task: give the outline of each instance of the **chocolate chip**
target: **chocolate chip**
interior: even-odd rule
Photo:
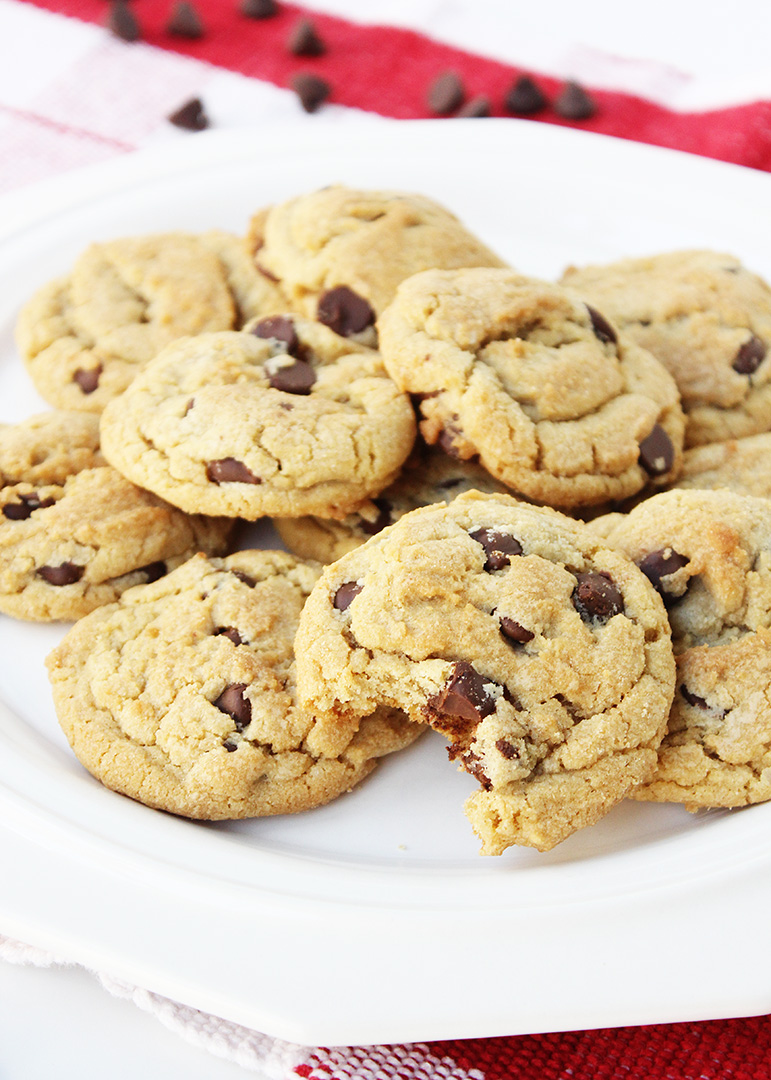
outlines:
[[[54,586],[65,586],[78,582],[83,575],[85,568],[70,562],[66,562],[57,566],[46,566],[40,567],[36,573],[48,583]]]
[[[252,711],[250,701],[244,696],[244,692],[247,688],[247,684],[230,684],[213,703],[216,708],[230,716],[234,720],[237,731],[241,732],[250,724]]]
[[[146,583],[151,583],[163,577],[167,572],[167,567],[165,562],[159,560],[140,568],[140,571],[146,575]]]
[[[376,534],[392,523],[392,519],[391,515],[392,507],[389,501],[384,498],[374,498],[372,501],[377,508],[379,512],[377,516],[374,520],[369,520],[360,516],[359,521],[359,527],[366,534],[371,536]]]
[[[113,0],[108,11],[106,26],[114,35],[127,42],[132,42],[138,40],[142,34],[139,23],[129,4],[124,0]]]
[[[227,752],[233,752],[237,750],[238,744],[229,739],[224,740],[222,745]]]
[[[316,112],[331,94],[331,86],[326,80],[312,73],[302,72],[293,75],[290,81],[290,86],[297,95],[304,110],[309,113]]]
[[[91,369],[77,368],[73,375],[73,380],[80,388],[84,394],[89,394],[94,392],[97,388],[102,370],[101,364],[96,367]]]
[[[295,359],[291,364],[280,367],[268,375],[268,380],[271,387],[283,392],[301,395],[308,395],[316,381],[316,373],[314,367],[305,360]]]
[[[256,584],[256,580],[242,571],[236,570],[229,571],[238,579],[250,587],[254,587]]]
[[[541,110],[547,106],[548,100],[542,91],[530,76],[524,75],[518,78],[507,94],[504,101],[505,108],[511,112],[525,115],[532,114]]]
[[[315,25],[311,19],[303,18],[296,23],[287,42],[287,50],[294,55],[314,57],[323,55],[326,51],[326,46],[317,31]]]
[[[499,624],[501,633],[508,641],[519,644],[523,644],[531,641],[534,637],[534,633],[528,630],[514,620],[505,616],[500,618]]]
[[[263,266],[255,261],[255,267],[262,276],[274,283],[279,283],[281,279]],[[312,111],[311,109],[306,111]]]
[[[352,336],[365,330],[374,324],[376,316],[368,301],[346,286],[338,286],[323,293],[319,299],[317,310],[317,320],[344,337]]]
[[[667,591],[663,584],[662,579],[685,567],[690,561],[688,557],[679,553],[670,547],[666,547],[650,553],[637,563],[639,568],[663,597],[670,600],[675,599]]]
[[[241,0],[239,7],[240,13],[248,17],[256,19],[264,19],[272,17],[278,13],[279,7],[275,0]]]
[[[605,622],[617,614],[624,612],[623,597],[610,576],[603,572],[576,573],[577,584],[571,598],[574,606],[584,621],[596,620]]]
[[[767,353],[767,347],[764,341],[753,334],[749,340],[742,345],[737,353],[732,366],[737,373],[745,375],[753,374],[765,358]]]
[[[451,422],[447,422],[439,433],[437,440],[437,444],[441,450],[449,456],[456,460],[462,460],[460,450],[457,441],[463,434],[460,428]]]
[[[495,745],[496,748],[503,757],[507,760],[512,760],[520,757],[518,752],[506,739],[497,739]]]
[[[617,336],[615,330],[605,318],[597,311],[593,307],[586,305],[587,310],[590,316],[593,331],[596,337],[602,342],[608,344],[617,344]]]
[[[170,35],[193,39],[204,37],[204,27],[196,8],[186,0],[179,0],[173,8],[165,29]]]
[[[491,116],[492,108],[490,100],[486,95],[478,95],[462,106],[456,115],[460,118],[482,118]]]
[[[168,116],[168,121],[179,128],[192,131],[199,131],[208,127],[210,122],[205,113],[201,99],[196,97],[190,100]]]
[[[287,353],[296,357],[301,358],[299,339],[292,319],[286,316],[272,316],[260,320],[252,329],[252,333],[261,339],[274,339],[285,344]]]
[[[651,476],[658,476],[666,473],[672,468],[674,461],[674,447],[667,433],[660,425],[656,424],[648,436],[640,443],[638,460],[643,469]]]
[[[680,692],[682,696],[689,705],[705,710],[709,709],[709,705],[705,699],[690,692],[685,685],[680,685]]]
[[[238,630],[234,627],[218,627],[214,632],[214,636],[223,636],[228,638],[233,644],[238,645],[244,644],[245,640],[240,634]]]
[[[361,592],[363,587],[354,581],[344,583],[338,588],[332,600],[333,606],[336,610],[344,611],[349,607],[355,597]]]
[[[430,85],[427,96],[427,104],[430,111],[439,115],[448,115],[460,107],[464,99],[465,93],[462,81],[455,71],[445,71],[437,77]]]
[[[479,528],[468,534],[483,547],[487,556],[484,569],[489,572],[497,571],[509,565],[511,557],[523,555],[522,545],[513,536],[488,528]]]
[[[579,83],[571,80],[566,82],[554,105],[555,112],[562,117],[571,120],[581,120],[588,119],[595,115],[597,108],[595,101]]]
[[[440,717],[455,717],[476,723],[495,711],[496,703],[486,688],[490,681],[482,675],[468,662],[460,661],[453,665],[452,672],[444,688],[427,702],[427,707]]]
[[[20,503],[8,503],[3,508],[3,515],[10,520],[25,520],[29,518],[33,512],[39,509],[49,507],[55,503],[55,499],[51,498],[41,500],[37,492],[19,495]]]
[[[217,484],[233,482],[255,484],[261,484],[262,480],[254,475],[243,462],[231,457],[212,461],[207,464],[206,473],[208,479]]]

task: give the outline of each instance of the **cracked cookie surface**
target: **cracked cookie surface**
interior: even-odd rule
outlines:
[[[242,239],[218,230],[200,234],[171,233],[119,239],[90,245],[76,261],[70,274],[46,284],[29,300],[20,313],[16,329],[17,344],[33,382],[44,399],[57,408],[99,412],[107,402],[126,388],[136,373],[167,344],[181,336],[240,327],[246,319],[279,310],[282,304],[273,285],[255,271]]]
[[[596,305],[626,334],[655,355],[675,377],[687,418],[686,445],[692,446],[755,434],[771,429],[771,289],[766,282],[743,266],[735,256],[708,251],[679,251],[642,258],[624,259],[610,265],[568,269],[561,280]]]
[[[421,730],[390,709],[366,718],[333,758],[311,752],[307,744],[315,719],[297,704],[294,686],[293,639],[300,611],[319,571],[279,551],[245,551],[219,560],[197,555],[160,581],[128,591],[118,603],[100,609],[75,625],[47,661],[59,721],[81,763],[105,785],[147,805],[184,816],[211,820],[291,813],[321,805],[353,787],[371,771],[379,757],[408,745]]]
[[[320,320],[346,336],[371,335],[375,318],[392,299],[398,284],[412,274],[431,267],[504,266],[502,260],[467,230],[455,215],[431,199],[418,194],[356,189],[335,185],[287,201],[254,215],[249,239],[257,266],[281,287],[291,309]]]
[[[320,719],[313,739],[332,750],[379,701],[404,710],[414,720],[427,723],[449,737],[451,754],[483,785],[466,803],[466,814],[483,842],[482,853],[498,854],[513,843],[549,849],[580,827],[594,823],[653,772],[674,689],[674,662],[664,606],[648,580],[629,559],[562,514],[513,500],[471,492],[457,497],[450,505],[418,509],[324,570],[302,613],[296,643],[300,698]]]
[[[129,478],[189,512],[237,516],[252,520],[267,514],[341,516],[394,480],[415,439],[415,419],[410,401],[386,375],[379,354],[299,316],[281,316],[259,321],[251,331],[201,335],[172,344],[138,376],[129,389],[105,408],[101,424],[102,446],[107,459]]]
[[[686,489],[707,489],[726,488],[740,494],[771,498],[771,433],[765,432],[757,435],[707,444],[687,450],[683,456],[683,469],[674,487]]]
[[[325,519],[316,517],[276,518],[274,523],[282,539],[290,550],[302,558],[311,558],[323,563],[333,562],[412,510],[425,505],[450,500],[465,491],[476,490],[488,493],[505,493],[505,486],[493,478],[476,461],[460,461],[419,441],[396,481],[374,498],[368,500],[354,512],[341,520]]]
[[[636,562],[660,592],[668,609],[677,666],[677,689],[655,776],[635,793],[635,798],[685,803],[688,808],[743,805],[771,799],[771,501],[725,490],[679,490],[656,495],[627,514],[597,520],[606,538]]]
[[[674,479],[680,467],[684,421],[674,380],[651,354],[619,335],[605,318],[568,290],[504,270],[474,269],[452,271],[430,270],[405,281],[378,322],[382,356],[390,375],[402,389],[418,396],[423,419],[420,428],[425,440],[464,460],[477,455],[486,469],[510,488],[536,502],[564,508],[596,504],[633,495],[647,485],[662,486]]]
[[[35,416],[19,424],[0,427],[0,611],[18,618],[40,621],[78,619],[100,605],[114,601],[129,587],[156,579],[198,551],[223,554],[232,527],[229,520],[188,515],[130,482],[106,463],[99,449],[98,419],[94,414],[55,411]]]

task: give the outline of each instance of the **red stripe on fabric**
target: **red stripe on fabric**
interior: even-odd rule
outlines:
[[[68,124],[49,118],[37,113],[0,104],[0,112],[59,133],[103,144],[124,152],[135,150],[135,145],[76,126]]]
[[[438,1058],[448,1054],[461,1068],[482,1070],[485,1080],[634,1080],[661,1078],[672,1080],[771,1080],[771,1016],[754,1018],[526,1036],[433,1043],[429,1048]]]
[[[206,27],[206,36],[196,41],[173,37],[164,31],[172,0],[131,0],[131,7],[141,25],[144,42],[284,87],[296,71],[312,71],[326,78],[334,87],[330,101],[391,117],[409,119],[427,117],[426,92],[433,79],[444,70],[453,69],[462,77],[470,98],[483,93],[491,99],[493,115],[504,116],[503,98],[521,69],[434,41],[425,35],[397,27],[362,25],[283,3],[277,16],[264,20],[249,19],[239,14],[237,0],[199,0],[198,7]],[[771,101],[761,101],[700,113],[677,113],[628,93],[591,90],[599,109],[591,120],[571,123],[560,118],[550,109],[538,114],[539,121],[576,127],[641,142],[673,148],[771,171]],[[311,18],[329,49],[323,57],[307,58],[292,56],[285,47],[289,34],[301,15]],[[94,23],[103,23],[108,5],[102,0],[26,0],[35,6]],[[552,100],[560,90],[560,81],[545,77],[538,80]]]

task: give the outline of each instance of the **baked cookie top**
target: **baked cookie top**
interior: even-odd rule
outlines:
[[[650,351],[668,368],[678,385],[687,419],[686,445],[692,446],[760,433],[771,428],[771,289],[763,279],[746,269],[735,256],[709,251],[678,251],[641,258],[624,259],[610,265],[568,269],[561,281],[582,294],[636,342]]]
[[[397,479],[377,496],[364,502],[355,512],[338,521],[311,516],[295,518],[275,518],[274,523],[283,541],[292,552],[303,558],[311,558],[323,563],[333,562],[412,510],[422,506],[450,500],[465,491],[476,490],[488,493],[505,493],[505,486],[493,478],[475,461],[461,461],[425,444],[419,440]]]
[[[16,332],[18,346],[33,382],[43,398],[55,407],[99,412],[110,399],[124,390],[136,373],[165,346],[180,336],[240,327],[247,318],[281,309],[275,287],[256,271],[241,239],[220,230],[202,234],[169,233],[119,239],[89,246],[76,261],[70,274],[44,285],[20,311]]]
[[[680,464],[684,422],[674,381],[652,355],[618,334],[606,319],[569,290],[505,270],[471,269],[451,271],[433,270],[412,277],[400,286],[397,296],[378,322],[382,355],[390,375],[403,390],[419,395],[424,439],[463,459],[477,455],[487,470],[517,492],[537,502],[567,508],[631,496],[648,484],[663,485],[676,477]]]
[[[326,803],[353,786],[371,771],[377,758],[409,744],[420,731],[402,716],[385,709],[366,719],[334,758],[312,753],[306,744],[315,719],[297,704],[294,683],[293,640],[299,613],[319,571],[277,551],[246,551],[219,560],[199,554],[159,581],[127,591],[119,602],[99,609],[73,627],[47,661],[59,721],[81,763],[104,784],[149,806],[188,817],[214,820],[296,812]]]
[[[100,605],[114,601],[130,586],[156,579],[199,550],[216,554],[224,552],[231,527],[230,519],[189,516],[133,484],[104,462],[99,449],[98,418],[91,413],[57,412],[35,416],[19,424],[0,427],[0,611],[18,618],[43,621],[77,619]]]
[[[341,516],[394,480],[415,439],[415,419],[410,401],[386,375],[379,354],[339,336],[323,326],[297,316],[279,316],[257,322],[252,331],[206,334],[172,343],[135,380],[129,389],[105,408],[101,424],[102,448],[108,460],[129,478],[189,512],[243,517],[252,520],[267,514]]]
[[[635,796],[649,800],[683,802],[688,806],[734,806],[771,799],[771,501],[725,490],[679,490],[656,495],[625,515],[615,515],[604,530],[609,541],[635,561],[659,591],[667,605],[677,666],[677,687],[666,736],[661,746],[657,773]]]
[[[302,613],[296,643],[299,697],[320,719],[313,738],[331,751],[379,701],[404,710],[413,720],[428,723],[450,739],[450,754],[483,785],[466,803],[466,813],[482,841],[482,853],[498,854],[513,843],[549,849],[581,827],[596,821],[652,772],[674,692],[674,663],[664,605],[646,578],[629,559],[601,542],[584,526],[555,511],[523,504],[506,495],[488,496],[469,491],[448,504],[417,509],[323,571]]]
[[[361,190],[335,185],[292,199],[257,213],[252,221],[249,240],[258,268],[281,288],[291,309],[318,319],[345,336],[362,336],[366,344],[374,344],[373,328],[376,316],[389,304],[400,282],[415,273],[432,267],[505,266],[502,260],[467,230],[454,214],[424,195],[387,191]]]
[[[683,454],[683,468],[675,487],[705,489],[726,488],[740,494],[771,498],[771,433],[765,432],[757,435],[694,447]]]

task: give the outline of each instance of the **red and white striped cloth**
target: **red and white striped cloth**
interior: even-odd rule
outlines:
[[[106,0],[0,0],[0,37],[5,55],[0,69],[0,192],[164,140],[196,137],[169,124],[168,115],[191,98],[200,98],[214,128],[258,128],[265,123],[288,125],[375,123],[374,116],[409,118],[429,116],[425,93],[435,77],[447,69],[459,73],[469,96],[487,95],[494,115],[505,115],[504,96],[519,74],[532,74],[552,102],[567,79],[581,82],[597,103],[596,115],[580,122],[563,119],[550,107],[537,114],[538,122],[567,124],[771,171],[771,68],[768,64],[771,17],[769,0],[735,0],[730,6],[672,0],[649,0],[637,9],[613,0],[541,0],[526,11],[507,0],[311,0],[303,7],[283,3],[272,19],[252,20],[238,13],[238,0],[197,0],[206,33],[195,41],[166,33],[172,0],[130,0],[141,28],[141,40],[128,44],[105,30]],[[403,1046],[317,1048],[294,1046],[100,976],[109,992],[130,999],[191,1042],[273,1080],[567,1080],[664,1080],[771,1080],[771,1017]],[[312,115],[304,113],[288,82],[298,70],[320,74],[333,87],[328,103]],[[297,57],[286,50],[287,38],[301,16],[311,17],[328,50],[320,57]],[[56,958],[0,936],[0,958],[16,963],[53,964]]]

